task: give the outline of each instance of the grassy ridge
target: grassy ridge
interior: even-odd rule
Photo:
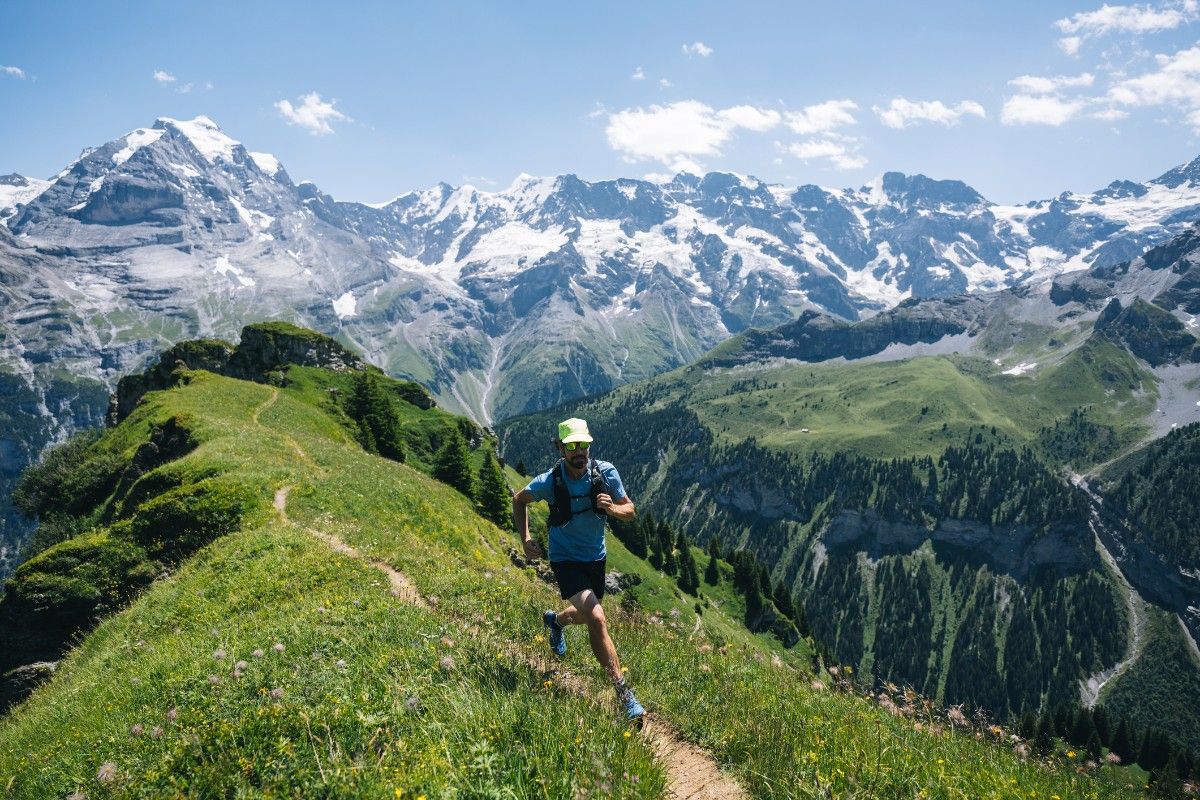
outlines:
[[[559,603],[555,592],[507,558],[514,540],[477,516],[466,498],[411,468],[362,453],[337,420],[294,392],[194,372],[187,387],[150,395],[134,417],[111,433],[112,445],[132,450],[154,423],[179,414],[191,421],[201,446],[164,469],[214,470],[253,487],[260,506],[243,530],[211,543],[170,578],[157,581],[130,609],[106,621],[69,657],[56,677],[0,723],[0,782],[13,797],[62,796],[81,789],[91,797],[284,793],[296,786],[306,795],[567,797],[579,793],[636,797],[660,795],[664,776],[638,737],[627,737],[617,715],[560,692],[544,676],[504,656],[506,641],[541,652],[539,610]],[[616,641],[634,684],[650,705],[729,768],[757,796],[1122,797],[1123,775],[1103,767],[1098,778],[1019,760],[1008,748],[951,731],[934,720],[890,714],[863,699],[810,687],[811,676],[777,663],[752,641],[726,638],[737,625],[706,606],[700,632],[613,604],[610,612]],[[345,556],[335,556],[304,528],[326,531],[405,572],[436,605],[431,611],[404,605],[388,596],[382,575]],[[604,680],[576,629],[565,664],[605,696]],[[291,485],[287,522],[269,509],[274,491]],[[614,541],[614,560],[628,559]]]

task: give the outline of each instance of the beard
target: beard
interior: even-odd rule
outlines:
[[[568,456],[568,461],[571,466],[577,468],[581,468],[586,465],[588,459],[588,455],[578,452],[577,452]]]

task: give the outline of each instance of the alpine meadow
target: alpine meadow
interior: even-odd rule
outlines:
[[[386,4],[42,4],[14,0],[0,35],[0,261],[0,796],[17,800],[129,798],[385,798],[392,800],[659,798],[1106,800],[1200,796],[1200,6],[1193,0],[1122,4],[785,4]]]

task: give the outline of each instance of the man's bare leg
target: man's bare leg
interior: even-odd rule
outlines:
[[[570,598],[571,607],[558,613],[557,620],[563,626],[578,624],[585,624],[588,628],[591,647],[595,657],[615,686],[623,681],[623,675],[615,648],[607,629],[607,620],[600,602],[591,590],[585,589]]]

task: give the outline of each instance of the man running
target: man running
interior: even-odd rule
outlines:
[[[606,515],[625,522],[635,519],[636,511],[623,486],[620,476],[612,464],[590,458],[591,437],[585,420],[574,418],[559,423],[555,445],[563,457],[552,469],[538,476],[514,496],[513,508],[516,530],[521,537],[526,558],[540,558],[543,554],[540,546],[530,538],[527,506],[542,499],[551,505],[549,524],[549,559],[563,599],[569,601],[570,607],[557,613],[547,609],[543,616],[552,650],[559,656],[566,654],[565,625],[587,624],[592,651],[612,682],[628,719],[639,724],[646,712],[625,681],[616,651],[608,632],[606,619],[601,603],[605,590],[605,537]]]

